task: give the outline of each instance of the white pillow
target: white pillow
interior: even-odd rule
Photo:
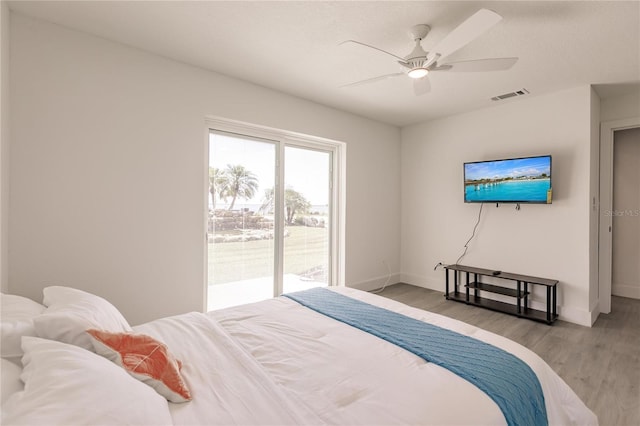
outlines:
[[[0,328],[1,338],[1,358],[22,357],[21,340],[22,336],[36,336],[33,320],[45,310],[45,306],[25,297],[14,295],[0,294],[1,316]]]
[[[44,288],[44,305],[48,307],[43,313],[34,319],[35,330],[39,337],[55,340],[76,345],[92,351],[93,347],[90,337],[85,331],[89,329],[99,329],[112,332],[124,332],[132,330],[125,318],[113,305],[101,297],[73,288],[58,286]]]
[[[20,379],[20,375],[22,371],[22,367],[17,365],[3,358],[2,357],[0,367],[0,377],[1,381],[0,396],[0,404],[3,404],[10,396],[19,391],[23,390],[23,383]]]
[[[24,337],[22,346],[24,350],[22,379],[25,383],[24,390],[14,394],[3,404],[1,423],[5,425],[116,425],[163,425],[172,423],[167,401],[148,386],[136,380],[119,367],[101,356],[73,345],[32,337]]]

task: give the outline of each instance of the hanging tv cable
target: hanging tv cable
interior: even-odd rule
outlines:
[[[457,260],[455,264],[458,265],[461,259],[466,255],[468,248],[469,243],[471,242],[474,237],[476,233],[476,231],[481,219],[482,210],[483,210],[484,203],[481,203],[478,215],[477,221],[473,229],[473,232],[471,236],[467,241],[464,246],[464,251],[460,257]]]

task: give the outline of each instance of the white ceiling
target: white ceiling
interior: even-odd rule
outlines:
[[[587,84],[607,85],[640,82],[640,1],[601,1],[497,1],[385,1],[228,2],[210,1],[81,1],[59,2],[14,1],[9,3],[11,10],[99,36],[151,52],[383,122],[401,126],[492,105],[491,97],[525,88],[532,96]],[[340,88],[343,84],[398,71],[399,67],[391,57],[354,45],[338,46],[343,40],[353,39],[377,46],[400,56],[406,55],[414,47],[407,29],[422,22],[433,28],[422,45],[427,50],[481,7],[491,9],[503,16],[503,20],[480,37],[449,57],[447,61],[516,56],[521,59],[508,71],[477,73],[431,73],[431,93],[419,97],[414,96],[409,78],[402,77],[354,87]],[[517,98],[501,102],[518,102]]]

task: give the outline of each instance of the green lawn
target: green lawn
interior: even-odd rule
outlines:
[[[273,276],[274,252],[274,240],[260,240],[258,241],[219,243],[215,244],[211,243],[208,246],[209,284],[220,284],[233,281],[245,280],[269,276]],[[311,269],[328,263],[328,229],[299,226],[288,226],[289,235],[284,240],[284,273],[300,274]]]

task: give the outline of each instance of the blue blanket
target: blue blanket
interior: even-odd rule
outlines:
[[[313,289],[283,295],[317,312],[367,332],[405,349],[428,361],[447,369],[468,381],[486,393],[501,409],[509,425],[543,426],[548,424],[544,398],[539,380],[531,368],[517,357],[497,347],[462,334],[414,319],[398,313],[365,303],[323,288]]]

